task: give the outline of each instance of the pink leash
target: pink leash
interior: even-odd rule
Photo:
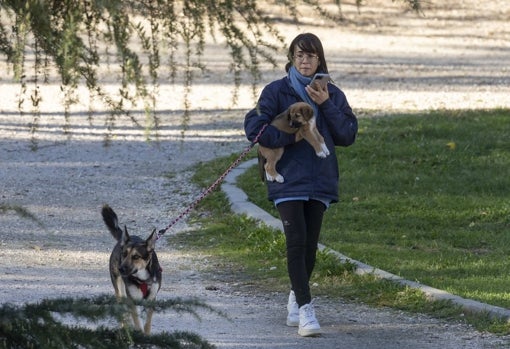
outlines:
[[[201,194],[198,198],[193,201],[188,207],[173,220],[163,229],[159,230],[155,240],[158,240],[168,230],[179,221],[188,214],[207,196],[213,191],[236,166],[238,166],[241,161],[250,151],[255,145],[266,128],[270,124],[264,124],[252,143],[243,151],[240,155],[227,169],[218,179],[205,190]]]

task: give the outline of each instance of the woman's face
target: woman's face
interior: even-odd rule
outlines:
[[[312,77],[316,72],[319,66],[319,58],[317,54],[302,51],[302,50],[296,47],[298,49],[294,53],[293,59],[293,63],[299,73],[304,76],[308,77]]]

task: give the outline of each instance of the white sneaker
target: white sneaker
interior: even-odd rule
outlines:
[[[287,308],[288,312],[286,324],[291,327],[295,327],[299,326],[299,307],[296,301],[295,293],[291,290],[289,295],[288,300]]]
[[[298,334],[304,337],[313,336],[319,335],[321,333],[320,326],[315,316],[314,308],[312,303],[308,303],[310,304],[306,304],[299,308],[299,325]]]

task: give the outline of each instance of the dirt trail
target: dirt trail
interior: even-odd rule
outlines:
[[[200,190],[189,183],[191,165],[219,156],[241,152],[247,145],[242,132],[242,120],[246,110],[254,105],[249,85],[242,86],[238,107],[227,112],[230,92],[228,65],[220,65],[197,81],[189,130],[181,138],[181,113],[167,111],[182,109],[181,86],[162,85],[160,142],[145,142],[145,133],[128,122],[118,125],[110,146],[104,147],[104,122],[99,114],[91,124],[86,118],[83,104],[72,114],[69,134],[65,133],[57,86],[49,86],[43,90],[42,117],[37,135],[38,151],[31,150],[29,126],[31,116],[20,117],[16,109],[16,90],[9,81],[2,80],[0,87],[4,101],[0,107],[0,202],[24,207],[36,216],[41,225],[9,212],[0,216],[0,302],[34,302],[47,297],[93,295],[112,292],[107,267],[113,240],[104,227],[99,212],[103,203],[109,203],[132,232],[145,236],[153,227],[162,228],[198,196]],[[435,10],[427,10],[425,18],[411,13],[404,14],[391,1],[385,1],[386,20],[379,20],[368,6],[357,16],[347,4],[344,13],[364,27],[347,24],[336,27],[326,26],[280,27],[289,40],[300,31],[316,31],[324,43],[333,77],[345,92],[355,110],[370,109],[375,114],[443,108],[477,108],[510,107],[510,74],[508,70],[510,4],[506,1],[492,1],[481,10],[477,1],[456,1],[445,6],[434,0]],[[187,256],[162,240],[157,244],[164,271],[164,284],[160,297],[196,296],[228,314],[232,322],[212,314],[203,314],[203,321],[171,313],[155,315],[154,331],[180,329],[195,331],[221,348],[501,348],[510,346],[509,339],[481,333],[463,325],[448,323],[425,316],[363,306],[325,298],[317,300],[317,313],[324,330],[322,338],[304,339],[297,337],[296,330],[284,326],[286,293],[257,294],[249,284],[201,271],[209,262],[207,256]],[[283,72],[267,70],[264,76],[264,82],[281,76]],[[180,222],[172,232],[187,230],[186,222]]]

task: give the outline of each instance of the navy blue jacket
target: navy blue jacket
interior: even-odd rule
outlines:
[[[306,196],[329,200],[334,203],[338,201],[339,170],[334,146],[348,146],[354,143],[358,128],[357,119],[347,101],[344,93],[336,86],[329,82],[328,89],[330,98],[319,106],[319,114],[316,119],[317,128],[322,135],[331,154],[324,159],[318,157],[312,147],[304,140],[295,143],[295,135],[282,132],[270,125],[265,130],[258,140],[260,144],[269,148],[286,147],[282,158],[277,164],[277,170],[285,179],[284,183],[268,182],[268,199],[272,201],[281,198],[300,196]],[[292,87],[289,78],[285,77],[269,84],[263,89],[256,108],[246,114],[244,125],[246,135],[249,141],[253,141],[264,124],[271,122],[273,118],[284,111],[292,104],[302,100]]]

